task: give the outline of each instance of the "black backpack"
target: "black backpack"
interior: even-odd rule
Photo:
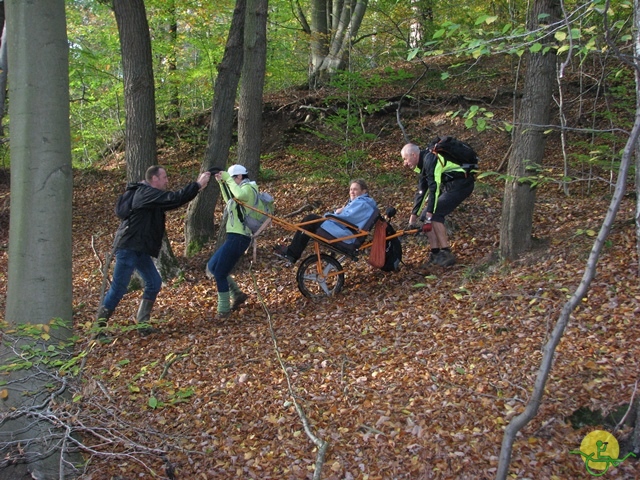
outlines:
[[[114,210],[116,215],[122,220],[128,219],[131,214],[133,210],[132,206],[135,193],[139,185],[137,184],[129,184],[126,189],[124,193],[119,196],[116,202]]]
[[[398,236],[391,239],[386,240],[385,251],[385,262],[380,270],[394,272],[400,270],[400,265],[402,261],[402,246]],[[386,236],[388,237],[396,233],[396,232],[392,225],[387,222],[386,231]]]
[[[114,209],[116,215],[122,220],[115,234],[112,251],[112,255],[118,247],[124,235],[129,227],[129,223],[128,219],[133,211],[133,200],[136,191],[140,185],[139,183],[132,183],[127,185],[125,192],[120,195],[117,200]]]
[[[440,154],[447,160],[457,164],[466,169],[477,169],[478,167],[479,159],[476,153],[470,145],[452,136],[445,136],[441,138],[437,137],[430,146],[430,150],[435,154]]]

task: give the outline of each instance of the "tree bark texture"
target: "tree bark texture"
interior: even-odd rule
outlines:
[[[68,77],[68,54],[63,0],[36,0],[31,2],[8,2],[9,28],[11,147],[11,204],[9,254],[9,280],[7,298],[7,320],[13,323],[47,323],[53,316],[71,320],[72,309],[71,244],[71,224],[72,176],[70,146]]]
[[[357,0],[345,2],[336,0],[329,3],[324,0],[313,0],[312,7],[311,38],[310,42],[311,50],[311,61],[310,84],[313,86],[327,82],[336,71],[344,68],[345,62],[352,40],[356,37],[368,5],[368,0]]]
[[[113,0],[114,13],[118,28],[120,39],[123,73],[126,121],[125,134],[125,159],[127,167],[127,181],[131,182],[143,180],[146,169],[156,163],[156,128],[155,95],[151,43],[145,7],[143,0]]]
[[[640,278],[640,143],[636,143],[635,148],[635,181],[636,203],[635,221],[636,233],[636,247],[638,275]],[[634,0],[634,15],[633,19],[636,33],[640,27],[640,0]],[[636,110],[640,112],[640,72],[637,68],[635,72],[636,90]],[[640,58],[640,35],[634,36],[634,46],[635,58]],[[636,420],[636,438],[637,440],[636,447],[640,449],[640,420]],[[640,418],[640,413],[639,411],[636,418]]]
[[[6,31],[6,25],[4,11],[4,1],[0,6],[0,12],[1,20],[0,25],[2,25],[2,34],[0,38],[0,138],[5,136],[3,123],[5,115],[6,92],[7,84],[7,69],[8,71],[7,58]]]
[[[175,0],[166,0],[164,7],[166,13],[165,14],[168,19],[167,31],[170,50],[166,58],[167,64],[167,87],[169,90],[169,97],[167,116],[169,118],[180,118],[180,113],[181,100],[179,94],[179,84],[180,82],[177,61],[178,37],[178,26],[176,6]]]
[[[127,182],[143,181],[147,169],[157,162],[156,140],[157,134],[156,126],[155,95],[151,42],[144,0],[113,0],[114,11],[120,37],[123,72],[126,120],[125,139],[125,160],[127,168]],[[164,281],[178,275],[177,262],[165,233],[161,255],[154,261]]]
[[[0,361],[4,364],[17,356],[23,346],[45,350],[50,345],[57,348],[71,338],[72,304],[72,179],[69,110],[68,50],[64,0],[10,0],[6,2],[10,95],[11,141],[11,207],[9,241],[8,283],[5,319],[19,334],[21,326],[38,326],[49,334],[10,342],[7,335],[0,346]],[[13,371],[4,378],[9,396],[0,402],[0,440],[7,448],[0,452],[0,457],[6,463],[0,474],[4,478],[65,478],[71,469],[61,459],[69,460],[69,456],[61,454],[59,431],[37,415],[45,412],[51,393],[45,385],[51,381],[47,367],[35,364],[31,367]],[[67,321],[67,328],[49,329],[52,319]],[[18,413],[26,409],[34,413],[29,418]],[[11,418],[3,415],[12,411]]]
[[[247,11],[245,16],[244,39],[244,56],[241,77],[238,116],[238,145],[237,149],[238,157],[237,162],[245,166],[249,172],[250,178],[256,179],[259,171],[262,134],[263,92],[266,65],[266,32],[268,0],[247,0]]]
[[[327,5],[328,2],[320,0],[311,1],[311,21],[310,44],[310,53],[311,57],[309,74],[311,79],[319,69],[323,60],[329,52],[329,23]]]
[[[218,69],[218,75],[214,86],[212,110],[203,170],[217,167],[222,169],[226,168],[233,135],[235,102],[243,63],[244,33],[244,27],[246,8],[246,0],[237,0],[223,57]],[[185,226],[186,250],[185,255],[189,255],[214,238],[215,234],[215,228],[213,220],[213,214],[217,200],[220,195],[216,182],[212,181],[210,187],[204,190],[189,204],[187,213]]]
[[[500,235],[500,250],[503,258],[514,259],[531,247],[531,241],[535,196],[535,189],[525,177],[536,175],[538,165],[543,163],[545,136],[544,132],[550,122],[552,96],[555,84],[556,64],[556,56],[552,48],[546,53],[529,53],[523,96],[513,139],[513,146],[509,160],[507,180],[505,186]],[[539,27],[538,14],[549,14],[545,21],[551,23],[557,21],[560,15],[560,0],[537,0],[532,9],[529,29],[534,30]],[[540,43],[553,42],[553,36],[540,39]]]

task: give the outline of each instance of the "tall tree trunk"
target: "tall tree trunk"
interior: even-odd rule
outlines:
[[[37,325],[47,334],[15,341],[12,345],[5,334],[0,348],[0,363],[7,364],[25,344],[45,352],[49,346],[56,349],[70,341],[72,333],[72,180],[69,110],[68,50],[64,0],[11,0],[6,2],[7,24],[7,43],[9,50],[11,140],[11,206],[9,244],[8,286],[5,319],[19,335],[22,326]],[[55,376],[47,366],[33,362],[33,366],[12,372],[2,379],[7,382],[8,396],[0,402],[0,438],[4,446],[15,446],[0,452],[0,458],[10,464],[2,470],[2,478],[64,478],[70,474],[67,454],[60,449],[65,433],[44,418],[53,397],[49,384]],[[52,318],[65,321],[65,327],[49,330]],[[12,411],[11,418],[3,416]]]
[[[156,130],[155,97],[151,42],[145,7],[143,0],[113,0],[113,7],[120,38],[124,86],[126,120],[125,137],[125,159],[127,167],[127,180],[130,182],[142,180],[147,169],[156,163]]]
[[[256,179],[259,173],[262,132],[263,93],[266,64],[266,29],[268,0],[248,0],[245,18],[244,41],[244,54],[241,78],[238,117],[238,162],[244,165],[248,170],[251,178]]]
[[[3,123],[5,114],[6,92],[7,84],[7,69],[8,71],[7,58],[6,31],[5,11],[4,2],[3,0],[0,4],[0,25],[2,25],[2,34],[0,38],[0,137],[4,137],[4,127]]]
[[[513,146],[509,160],[507,178],[504,196],[500,236],[500,249],[502,257],[508,259],[516,258],[530,247],[535,199],[535,189],[529,182],[521,180],[526,176],[535,175],[538,167],[543,162],[545,140],[544,129],[550,123],[551,101],[555,83],[556,65],[556,56],[552,47],[548,52],[529,53],[523,98],[520,107],[519,117],[513,139]],[[557,21],[560,15],[560,0],[536,0],[530,13],[529,30],[534,30],[539,27],[539,15],[546,14],[545,23],[552,23]],[[553,37],[547,37],[539,42],[553,42]]]
[[[636,227],[636,247],[638,275],[640,277],[640,142],[635,144],[635,181],[636,203],[635,223]],[[637,33],[640,26],[640,0],[634,0],[634,25]],[[635,73],[636,83],[636,109],[640,112],[640,72],[637,68]],[[637,443],[635,444],[636,448],[640,449],[640,411],[637,411],[636,431],[635,432]],[[640,35],[636,35],[634,45],[635,58],[640,58]],[[638,405],[640,408],[640,401]]]
[[[626,189],[628,170],[637,147],[640,136],[640,103],[637,99],[634,124],[629,138],[623,152],[614,193],[604,220],[592,248],[580,283],[563,308],[544,348],[533,391],[524,411],[514,417],[505,429],[500,452],[496,479],[503,480],[508,477],[513,445],[517,435],[537,414],[551,369],[557,347],[561,340],[572,313],[586,295],[596,272],[596,268],[601,252],[621,204]],[[638,0],[634,0],[634,38],[637,54],[640,38],[638,34],[639,26],[637,12]],[[638,449],[638,443],[640,423],[637,419],[640,413],[636,411],[636,422],[631,441],[632,447]],[[635,56],[636,96],[640,99],[640,63]],[[543,9],[541,13],[548,11]]]
[[[344,68],[346,56],[353,40],[357,35],[368,6],[368,0],[356,0],[350,1],[334,0],[330,3],[325,0],[312,0],[311,41],[311,60],[310,85],[314,86],[318,84],[326,83],[334,72]]]
[[[180,114],[179,81],[177,67],[177,49],[178,31],[175,0],[167,0],[164,7],[169,21],[168,28],[169,53],[167,57],[167,65],[168,69],[167,76],[167,82],[170,96],[167,114],[167,118],[179,118]]]
[[[329,52],[329,35],[327,1],[311,1],[310,52],[311,57],[310,66],[309,77],[313,78],[315,74],[319,69],[323,60]]]
[[[246,8],[246,0],[237,0],[222,61],[218,67],[218,74],[214,88],[213,104],[208,136],[208,143],[204,161],[204,170],[214,167],[225,169],[231,144],[234,121],[234,110],[237,90],[243,63],[244,27]],[[215,236],[215,229],[213,221],[213,214],[216,202],[219,196],[219,189],[209,187],[201,192],[188,206],[185,227],[186,249],[185,256],[198,250]]]
[[[11,202],[9,254],[9,278],[5,319],[15,324],[28,323],[46,323],[53,317],[71,320],[72,311],[71,244],[71,215],[72,179],[69,116],[68,61],[64,0],[35,0],[28,3],[17,0],[7,2],[9,21],[8,39],[10,67],[11,165]]]
[[[433,24],[433,7],[434,0],[412,0],[410,1],[412,13],[414,13],[414,17],[411,22],[407,44],[407,48],[417,48],[421,46],[425,40],[424,37],[425,27],[429,26]]]
[[[157,162],[156,140],[157,132],[156,128],[155,95],[151,42],[144,0],[113,0],[114,13],[119,30],[123,72],[126,120],[125,137],[125,158],[127,169],[127,181],[132,182],[144,179],[146,170]],[[163,239],[161,252],[155,262],[163,280],[178,276],[180,269],[166,234]]]

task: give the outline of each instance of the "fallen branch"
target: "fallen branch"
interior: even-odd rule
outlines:
[[[158,478],[158,462],[161,460],[167,479],[175,478],[174,463],[168,456],[176,452],[205,454],[201,452],[186,449],[181,446],[187,437],[175,438],[149,427],[141,428],[126,422],[128,415],[113,406],[112,398],[107,389],[99,380],[91,379],[105,396],[91,396],[86,393],[87,383],[78,381],[68,370],[62,373],[47,363],[52,359],[44,353],[41,360],[31,355],[28,375],[8,381],[5,385],[13,396],[35,382],[50,386],[51,391],[32,405],[24,404],[8,411],[0,412],[0,469],[19,463],[34,464],[42,458],[43,453],[50,454],[60,451],[60,478],[73,478],[84,475],[93,458],[118,461],[125,460],[134,462],[146,471],[145,476]],[[6,348],[2,355],[0,364],[9,365],[21,358],[20,338],[5,334],[3,338]],[[28,427],[35,424],[41,425],[39,437],[24,437]],[[83,468],[75,457],[81,452],[85,453],[87,462]],[[171,365],[175,359],[169,358],[166,365]],[[57,355],[56,361],[64,358]],[[184,356],[176,355],[175,360]]]
[[[303,425],[304,430],[309,439],[318,447],[313,478],[315,480],[320,480],[326,452],[329,446],[328,442],[321,439],[314,434],[309,423],[307,416],[297,400],[296,396],[293,391],[291,380],[280,352],[271,316],[264,300],[258,288],[257,281],[252,271],[252,263],[249,270],[258,299],[266,315],[273,344],[277,359],[284,374],[287,384],[288,392],[292,400],[294,406]]]
[[[158,379],[158,381],[162,380],[168,372],[170,367],[179,359],[184,358],[188,356],[191,349],[190,347],[181,352],[177,354],[172,353],[166,356],[164,367],[161,374]]]

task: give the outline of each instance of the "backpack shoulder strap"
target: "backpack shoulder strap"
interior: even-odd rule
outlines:
[[[241,223],[244,222],[245,212],[243,207],[236,201],[234,196],[229,187],[224,181],[221,184],[226,196],[228,197],[229,201],[232,201],[236,208],[238,218]]]

